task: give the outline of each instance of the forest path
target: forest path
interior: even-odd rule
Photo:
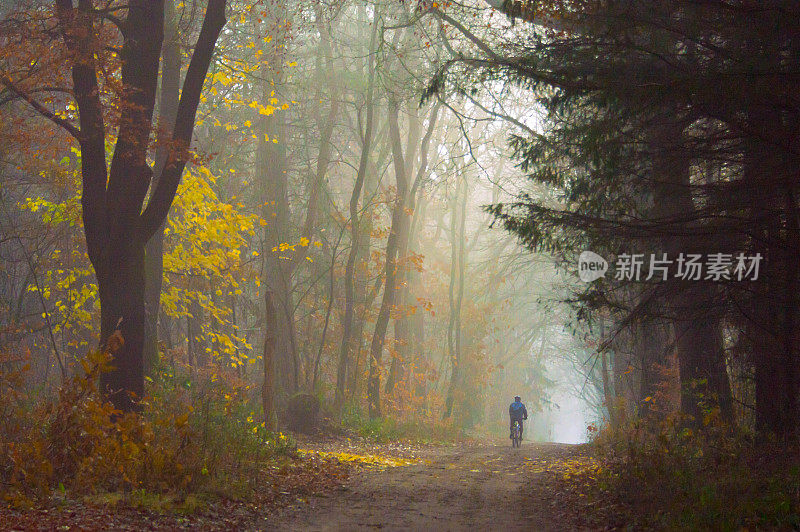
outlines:
[[[307,502],[289,508],[274,520],[267,523],[267,529],[328,531],[339,530],[514,530],[563,530],[571,527],[551,509],[552,493],[547,493],[551,488],[537,485],[533,464],[559,459],[574,454],[575,446],[559,444],[524,443],[520,449],[513,449],[509,442],[498,441],[478,446],[437,448],[425,454],[422,462],[414,465],[367,471],[357,474],[338,490],[324,496],[311,497]]]

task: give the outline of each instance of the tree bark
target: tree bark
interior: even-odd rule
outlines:
[[[286,114],[280,112],[262,117],[262,131],[266,134],[259,137],[257,152],[257,168],[261,177],[263,212],[262,217],[268,222],[264,229],[264,248],[262,256],[265,264],[263,282],[266,305],[276,311],[274,323],[277,327],[273,358],[275,371],[275,384],[276,400],[285,399],[299,389],[299,362],[296,349],[291,267],[292,255],[290,251],[280,251],[280,245],[290,239],[290,210],[287,191],[288,183],[286,151]],[[271,58],[270,78],[265,80],[262,87],[262,99],[266,104],[274,94],[274,88],[283,86],[285,77],[287,14],[285,7],[280,4],[273,4],[268,9],[266,20],[266,31],[274,33],[269,54]]]
[[[162,68],[159,107],[158,134],[163,139],[156,150],[154,178],[151,184],[151,190],[155,190],[160,176],[167,162],[170,152],[168,139],[172,136],[172,126],[175,122],[179,100],[181,60],[180,45],[173,1],[167,0],[165,4],[165,37],[162,49]],[[145,374],[149,374],[158,361],[158,321],[163,275],[163,253],[165,220],[148,241],[145,248],[145,307],[146,313],[144,351]]]
[[[265,331],[263,353],[263,364],[262,403],[265,426],[266,430],[273,431],[276,429],[275,387],[275,353],[277,342],[278,327],[276,310],[273,304],[273,298],[269,291],[269,286],[264,286],[265,312]]]
[[[723,420],[733,422],[732,398],[720,328],[720,317],[715,305],[715,287],[707,281],[675,280],[666,295],[668,306],[672,314],[681,385],[681,410],[698,425],[703,418],[703,410],[719,406]],[[652,127],[650,141],[653,152],[654,220],[666,234],[663,241],[668,256],[674,259],[680,253],[691,253],[705,250],[706,244],[690,234],[696,210],[692,198],[690,178],[690,158],[682,146],[683,122],[672,117],[660,117],[658,123]]]
[[[412,268],[408,261],[408,257],[415,231],[419,221],[419,213],[417,209],[417,197],[422,189],[421,185],[425,178],[428,166],[428,153],[432,137],[435,130],[440,106],[437,102],[433,108],[429,117],[427,129],[419,145],[420,160],[413,183],[409,192],[408,203],[406,210],[413,217],[408,230],[408,235],[403,241],[404,247],[398,250],[398,258],[402,265],[398,275],[398,306],[402,314],[395,319],[396,356],[392,360],[389,376],[386,382],[385,390],[387,394],[393,393],[394,387],[410,358],[412,337],[411,318],[408,313],[411,279],[413,275]],[[421,125],[418,119],[408,135],[408,143],[416,146]],[[410,172],[415,159],[416,152],[409,147],[408,162],[406,170]]]
[[[775,131],[785,124],[778,112],[770,111],[752,114],[752,127],[760,135],[745,142],[745,181],[742,193],[749,205],[749,218],[753,220],[758,243],[752,251],[762,253],[763,262],[758,283],[754,285],[750,315],[747,324],[748,335],[754,339],[752,358],[755,381],[755,425],[758,432],[789,439],[797,436],[798,419],[798,327],[797,316],[798,269],[797,258],[799,250],[798,211],[795,198],[796,190],[792,180],[793,171],[789,161],[777,151],[778,142],[771,140],[781,134]]]
[[[136,233],[142,205],[153,174],[146,160],[147,148],[149,144],[163,34],[163,2],[131,2],[125,23],[128,31],[122,49],[122,83],[126,90],[125,101],[121,105],[119,134],[111,162],[106,197],[106,233],[99,261],[94,263],[97,276],[101,306],[101,342],[108,338],[119,328],[125,343],[113,355],[112,365],[115,369],[101,375],[100,386],[116,407],[128,412],[143,395],[144,292],[145,288],[144,247],[146,240]]]
[[[177,112],[172,140],[183,148],[178,155],[169,159],[143,213],[142,208],[153,174],[147,160],[163,36],[164,2],[152,0],[131,0],[128,5],[121,51],[122,66],[121,81],[125,90],[120,103],[120,124],[110,168],[106,167],[105,152],[106,136],[94,57],[93,4],[87,0],[79,0],[77,8],[71,0],[56,0],[56,9],[62,35],[74,57],[72,66],[73,92],[78,105],[80,129],[77,135],[81,147],[82,209],[88,252],[96,273],[101,306],[101,345],[105,346],[113,333],[119,329],[124,342],[112,355],[112,371],[103,374],[100,383],[102,392],[119,410],[128,411],[135,409],[144,387],[143,351],[145,315],[145,244],[165,220],[189,154],[184,153],[190,142],[199,98],[218,35],[225,22],[225,0],[210,0],[187,74]]]

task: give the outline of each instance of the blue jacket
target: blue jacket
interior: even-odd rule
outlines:
[[[525,406],[522,402],[514,401],[509,407],[509,414],[512,419],[527,419],[527,411]]]

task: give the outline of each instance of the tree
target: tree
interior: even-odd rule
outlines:
[[[336,409],[340,410],[344,403],[346,380],[354,344],[360,345],[360,338],[354,340],[353,329],[355,298],[356,264],[362,240],[361,217],[359,213],[359,203],[367,173],[373,138],[375,107],[374,87],[375,81],[375,51],[378,34],[377,17],[373,23],[373,29],[368,50],[368,62],[366,67],[368,79],[365,101],[365,122],[363,134],[360,130],[361,147],[356,178],[349,202],[351,245],[346,265],[345,278],[345,305],[342,340],[340,345],[334,403]]]
[[[145,323],[145,245],[163,223],[175,196],[182,172],[190,157],[189,151],[198,103],[217,39],[225,21],[225,0],[210,0],[183,85],[171,137],[172,151],[144,208],[144,202],[154,173],[147,159],[151,135],[164,25],[164,1],[131,0],[122,21],[98,8],[90,0],[56,0],[55,6],[59,28],[70,57],[73,92],[79,115],[79,126],[49,111],[7,77],[2,78],[3,84],[23,98],[37,111],[77,138],[81,148],[82,214],[89,257],[96,273],[101,305],[101,346],[118,329],[125,343],[112,355],[113,370],[102,376],[101,387],[115,407],[123,411],[133,410],[144,391],[144,371],[143,350]],[[121,73],[121,92],[114,104],[119,110],[119,126],[115,141],[107,129],[99,77],[101,72],[94,50],[103,45],[101,29],[107,30],[103,17],[119,25]],[[106,143],[114,143],[110,166],[106,162]]]
[[[534,248],[556,250],[571,262],[586,244],[614,255],[631,241],[644,245],[657,239],[665,252],[742,254],[765,259],[759,277],[748,282],[672,282],[644,287],[632,308],[620,303],[618,284],[602,282],[586,289],[579,298],[588,313],[602,308],[620,310],[617,329],[628,327],[636,318],[668,319],[681,374],[682,410],[698,425],[707,412],[719,411],[723,418],[731,419],[732,406],[726,360],[736,353],[747,358],[754,375],[756,427],[786,437],[797,433],[797,268],[785,253],[798,248],[796,192],[798,100],[790,96],[799,81],[791,66],[798,59],[796,3],[779,1],[755,5],[747,3],[638,2],[624,1],[571,4],[553,10],[533,2],[489,2],[495,7],[539,26],[525,43],[515,43],[508,54],[495,53],[494,48],[467,31],[462,31],[479,50],[481,58],[456,57],[444,69],[456,64],[484,66],[540,93],[550,121],[544,136],[515,140],[518,156],[535,181],[562,188],[568,209],[554,209],[526,196],[514,205],[497,206],[493,211],[513,231]],[[736,324],[737,330],[724,333],[727,324]]]
[[[175,8],[173,0],[167,0],[165,4],[165,34],[162,49],[162,68],[159,105],[158,134],[168,137],[172,134],[171,127],[174,125],[180,97],[181,55]],[[163,274],[164,224],[162,223],[146,244],[145,263],[145,303],[146,311],[144,353],[145,372],[150,371],[158,359],[158,341],[157,326]],[[170,155],[169,141],[160,143],[155,157],[154,177],[149,187],[154,191]]]

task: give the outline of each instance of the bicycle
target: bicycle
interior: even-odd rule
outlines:
[[[522,434],[522,429],[521,424],[519,420],[514,420],[512,427],[512,447],[517,448],[521,446]]]

